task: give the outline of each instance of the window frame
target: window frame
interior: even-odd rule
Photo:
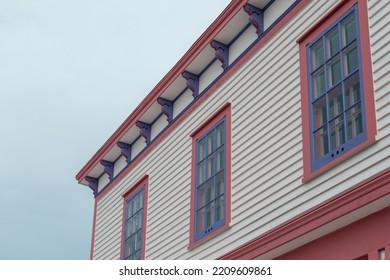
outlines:
[[[227,103],[190,135],[192,139],[191,184],[191,194],[190,217],[190,232],[189,249],[191,249],[207,240],[208,240],[221,232],[229,228],[231,221],[231,104]],[[224,197],[224,219],[214,224],[213,229],[206,233],[198,234],[196,232],[197,191],[198,163],[198,142],[205,137],[212,130],[217,128],[223,121],[224,125],[224,134],[225,138],[224,149],[224,178],[225,182]],[[209,178],[216,177],[218,172],[214,172],[214,175]]]
[[[300,61],[301,95],[302,109],[303,157],[304,171],[303,182],[307,182],[316,176],[322,173],[375,142],[375,138],[377,133],[376,124],[374,92],[373,87],[372,69],[370,43],[367,8],[367,3],[362,0],[344,0],[338,4],[326,15],[321,19],[301,37],[296,41],[299,43]],[[361,102],[363,125],[363,133],[347,141],[343,145],[341,150],[334,150],[333,157],[330,146],[328,154],[317,160],[315,159],[314,130],[314,124],[311,83],[312,75],[310,67],[311,59],[310,47],[316,44],[319,38],[324,37],[336,24],[336,26],[352,12],[355,12],[356,29],[359,70],[359,77],[361,96]],[[323,61],[327,61],[326,56]]]
[[[145,175],[135,184],[130,188],[122,195],[123,199],[123,203],[122,226],[121,242],[120,255],[120,259],[125,260],[128,256],[124,256],[125,237],[127,214],[127,202],[140,192],[143,190],[144,191],[143,204],[143,214],[142,225],[141,256],[141,260],[145,260],[145,249],[146,237],[147,217],[148,195],[149,180],[149,176]]]

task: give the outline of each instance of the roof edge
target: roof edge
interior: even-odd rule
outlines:
[[[131,127],[147,110],[154,102],[185,69],[222,29],[239,11],[249,0],[232,0],[228,5],[214,21],[172,68],[141,102],[109,138],[76,175],[76,180],[80,183],[88,174],[103,158],[108,152]]]

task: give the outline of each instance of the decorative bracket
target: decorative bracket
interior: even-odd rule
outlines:
[[[158,103],[162,106],[161,109],[162,113],[166,115],[167,117],[167,121],[170,122],[173,120],[173,102],[169,100],[159,97],[157,100]]]
[[[222,43],[215,40],[212,40],[211,44],[210,42],[211,47],[215,49],[215,54],[217,58],[222,63],[222,67],[225,71],[228,66],[229,51],[229,47],[226,45]]]
[[[109,161],[103,160],[100,161],[100,162],[104,167],[104,172],[109,176],[109,180],[112,181],[114,172],[114,163]]]
[[[88,186],[93,192],[95,199],[98,193],[98,182],[99,182],[97,178],[92,177],[88,176],[87,177],[86,175],[85,180],[89,183]]]
[[[250,15],[249,19],[250,23],[254,26],[259,37],[263,30],[263,11],[260,9],[250,4],[246,4],[244,7],[244,10]]]
[[[137,127],[140,128],[140,135],[145,138],[145,141],[147,145],[150,143],[151,139],[151,125],[147,123],[139,121],[137,121],[136,124]]]
[[[126,158],[126,162],[129,163],[130,163],[131,159],[131,145],[126,143],[122,142],[119,141],[117,144],[121,149],[121,154]]]
[[[190,72],[186,71],[185,70],[182,74],[182,75],[187,81],[187,86],[193,93],[193,97],[195,98],[198,96],[199,92],[199,76]]]

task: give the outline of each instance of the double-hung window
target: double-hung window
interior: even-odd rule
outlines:
[[[230,104],[225,106],[192,135],[193,139],[192,189],[191,196],[191,222],[190,247],[201,241],[214,235],[222,230],[229,225],[230,219],[230,136]]]
[[[302,113],[303,123],[305,174],[306,179],[313,175],[322,171],[350,155],[358,148],[362,148],[364,144],[373,141],[376,129],[373,96],[372,73],[371,66],[369,40],[366,13],[358,11],[366,9],[364,1],[343,1],[303,37],[305,38],[299,40],[300,46],[301,66],[304,70],[301,74],[302,102]]]
[[[128,192],[124,196],[123,230],[122,235],[122,247],[121,258],[128,260],[137,260],[144,259],[145,255],[145,243],[146,221],[147,190],[147,177],[145,177]]]

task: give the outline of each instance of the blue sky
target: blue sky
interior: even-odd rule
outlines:
[[[0,259],[88,259],[91,239],[93,207],[93,193],[89,188],[76,184],[75,175],[158,82],[173,66],[186,51],[228,4],[229,0],[205,0],[191,1],[169,0],[164,1],[96,0],[0,0],[0,193]]]

